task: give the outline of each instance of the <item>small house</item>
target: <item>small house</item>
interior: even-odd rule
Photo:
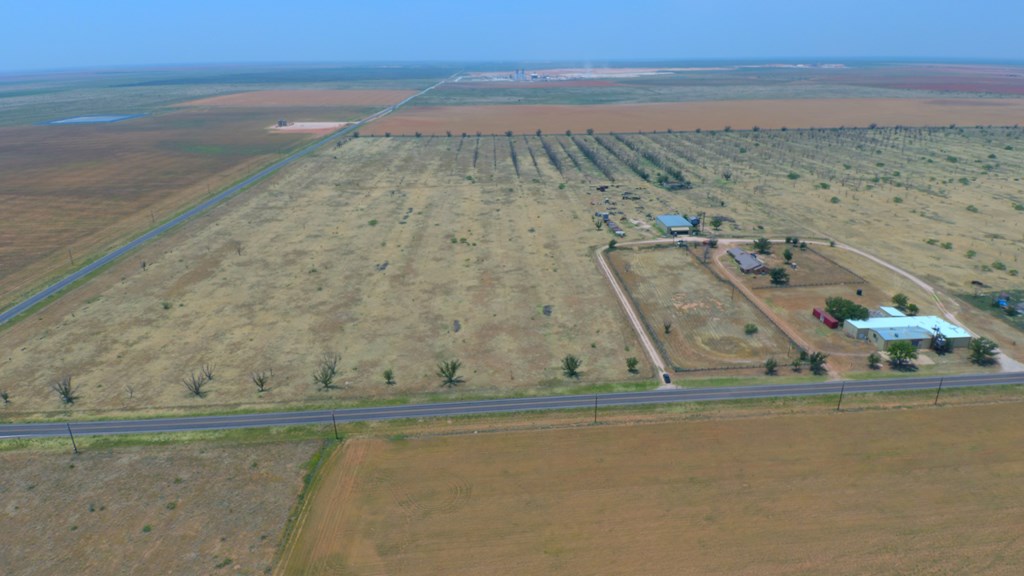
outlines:
[[[738,248],[730,248],[727,252],[737,263],[744,274],[748,273],[763,274],[767,272],[767,268],[763,262],[755,255]]]

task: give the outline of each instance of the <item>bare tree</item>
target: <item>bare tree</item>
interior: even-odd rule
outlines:
[[[213,367],[209,364],[205,362],[201,368],[201,371],[206,380],[211,381],[214,379]]]
[[[672,326],[672,320],[668,318],[666,318],[663,322],[664,331],[665,335],[670,334]]]
[[[208,381],[204,374],[193,371],[189,376],[184,378],[182,382],[191,395],[201,398],[205,397],[206,392],[205,392],[204,388]]]
[[[128,393],[128,398],[129,400],[133,399],[134,391],[134,387],[130,385],[125,385],[124,387],[126,392]]]
[[[340,356],[334,353],[324,353],[321,357],[317,368],[313,376],[314,382],[324,390],[334,387],[333,381],[337,373],[337,365],[340,360]]]
[[[251,373],[251,381],[256,385],[258,392],[265,392],[266,387],[273,375],[272,370],[262,370]]]
[[[2,400],[4,405],[8,405],[10,402],[9,398],[10,398],[8,391],[4,390],[5,391],[0,391],[0,400]]]
[[[456,374],[462,365],[460,360],[455,359],[447,361],[443,361],[438,364],[438,370],[437,375],[443,379],[442,386],[450,388],[455,386],[463,380]]]
[[[68,375],[61,378],[52,384],[52,388],[59,396],[64,403],[69,405],[74,403],[78,397],[75,393],[77,389],[72,386],[72,377]]]

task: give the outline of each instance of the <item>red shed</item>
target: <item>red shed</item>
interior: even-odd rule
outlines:
[[[820,319],[822,323],[823,323],[831,329],[839,328],[839,323],[836,319],[826,312],[819,308],[813,308],[813,317]]]

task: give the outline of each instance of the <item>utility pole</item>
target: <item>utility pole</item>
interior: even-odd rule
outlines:
[[[69,247],[68,249],[67,247],[67,252],[71,265],[74,265],[74,262],[72,254]]]
[[[597,395],[595,395],[594,400],[594,416],[593,423],[597,425],[597,417],[598,399]]]
[[[934,402],[933,401],[933,406],[937,405],[938,400],[941,392],[944,379],[944,377],[940,378],[939,387],[938,387]]]
[[[331,413],[333,426],[334,430],[335,439],[339,441],[339,435],[338,433],[336,419],[335,415],[335,411],[333,408]]]
[[[836,410],[837,412],[841,410],[841,405],[843,398],[845,390],[845,386],[846,382],[845,379],[842,383],[841,393],[839,399]]]
[[[75,440],[70,426],[70,422],[66,423],[68,432],[73,445],[74,454],[79,454]]]

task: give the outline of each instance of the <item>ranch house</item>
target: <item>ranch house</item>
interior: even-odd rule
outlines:
[[[896,308],[882,307],[882,311],[887,316],[858,320],[847,319],[843,325],[843,331],[847,336],[870,342],[881,350],[887,349],[890,344],[900,341],[908,341],[918,348],[930,348],[944,340],[953,348],[964,348],[970,343],[971,335],[965,329],[936,316],[906,316]]]

